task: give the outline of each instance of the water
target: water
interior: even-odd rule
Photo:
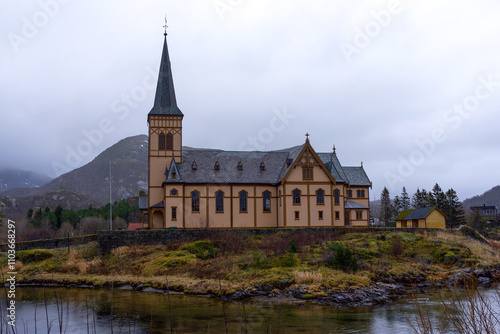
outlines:
[[[170,295],[171,312],[169,309],[168,296],[163,294],[120,290],[64,288],[46,288],[18,287],[16,293],[17,308],[16,313],[17,333],[61,333],[111,333],[111,326],[114,333],[170,333],[170,314],[172,314],[174,333],[225,333],[224,309],[221,301],[203,297],[180,295]],[[411,323],[417,309],[415,305],[407,302],[399,302],[389,305],[348,309],[338,309],[313,305],[299,305],[245,302],[225,302],[226,319],[229,333],[381,333],[412,333]],[[425,310],[428,310],[434,323],[446,323],[443,317],[441,303],[430,296],[423,296],[430,299],[423,304]],[[495,293],[492,289],[484,292],[486,298],[494,299]],[[2,313],[5,313],[5,303],[1,302]]]

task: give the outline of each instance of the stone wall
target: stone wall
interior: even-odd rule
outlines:
[[[114,249],[122,246],[141,245],[149,245],[168,244],[178,242],[192,241],[202,239],[207,239],[230,238],[232,233],[256,235],[270,235],[278,233],[295,233],[300,231],[312,234],[333,233],[340,235],[347,233],[364,233],[387,232],[405,232],[421,234],[432,234],[442,230],[437,229],[407,228],[375,228],[371,227],[363,228],[328,227],[324,228],[271,228],[267,229],[263,228],[235,229],[159,229],[128,231],[99,231],[97,237],[100,255],[108,254]]]
[[[41,249],[48,249],[61,248],[68,247],[68,238],[59,238],[57,239],[50,239],[30,241],[20,242],[16,242],[16,250],[18,251],[22,250]],[[91,242],[97,240],[98,237],[95,233],[94,235],[90,235],[74,237],[69,237],[70,243],[70,247]],[[8,249],[8,244],[0,244],[0,252],[6,252]]]

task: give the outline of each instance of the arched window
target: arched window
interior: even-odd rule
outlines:
[[[223,211],[224,213],[224,194],[222,191],[218,191],[215,193],[216,199],[216,212],[222,213]]]
[[[335,190],[334,193],[334,203],[337,205],[341,204],[340,203],[340,192],[339,190]]]
[[[214,166],[215,171],[216,170],[220,170],[220,164],[217,160]]]
[[[296,189],[292,191],[293,197],[293,204],[296,205],[300,205],[301,203],[301,191],[298,189]]]
[[[166,138],[165,140],[165,135],[162,131],[159,136],[159,140],[158,144],[159,150],[165,150],[165,146]]]
[[[193,191],[192,194],[192,212],[199,212],[200,210],[200,193],[197,191]]]
[[[193,160],[192,166],[192,170],[197,170],[197,163],[194,161]]]
[[[166,150],[173,150],[173,135],[169,132],[166,137]]]
[[[269,191],[265,191],[263,194],[263,211],[266,212],[271,212],[271,194]]]
[[[317,190],[316,194],[317,200],[317,204],[320,204],[321,205],[325,203],[324,200],[324,190],[320,189],[318,190]]]
[[[246,191],[242,191],[239,193],[240,203],[240,212],[248,212],[247,202],[248,194]]]
[[[263,171],[267,170],[266,169],[264,162],[261,162],[260,166],[260,170]]]

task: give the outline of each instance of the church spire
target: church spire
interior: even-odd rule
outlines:
[[[164,43],[160,67],[158,80],[154,105],[149,114],[152,115],[173,115],[184,116],[177,105],[170,62],[166,36],[166,29],[167,25],[165,19],[165,34]]]

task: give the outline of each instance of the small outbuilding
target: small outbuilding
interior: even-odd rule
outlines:
[[[446,215],[440,210],[436,207],[425,207],[427,208],[412,209],[401,212],[396,218],[396,228],[437,228],[445,230],[446,228]]]

